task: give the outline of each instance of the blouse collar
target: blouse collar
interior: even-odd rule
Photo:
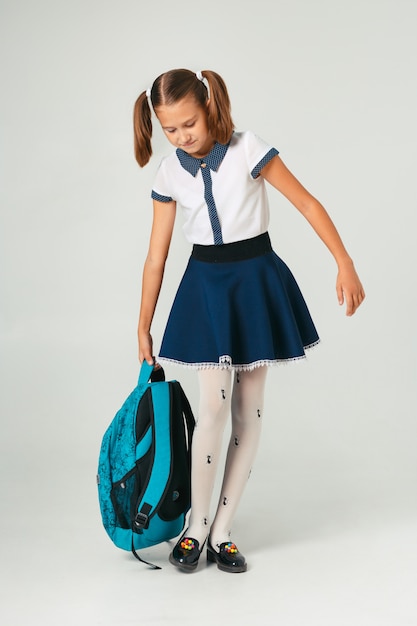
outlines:
[[[177,156],[183,168],[195,177],[204,162],[212,171],[217,171],[227,151],[230,144],[230,140],[227,144],[221,144],[216,142],[209,154],[202,158],[197,158],[190,155],[183,150],[179,148],[176,151]]]

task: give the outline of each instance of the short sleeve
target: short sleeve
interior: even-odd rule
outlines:
[[[170,188],[169,179],[167,175],[166,159],[162,159],[157,171],[154,182],[151,194],[152,199],[156,200],[160,202],[169,202],[173,201],[172,192]]]
[[[156,200],[160,202],[163,202],[168,203],[166,202],[170,202],[174,199],[170,196],[168,196],[162,195],[158,193],[153,189],[152,188],[151,196],[153,200]]]
[[[250,173],[253,179],[258,177],[263,167],[274,157],[279,154],[278,150],[260,138],[254,133],[248,130],[245,134],[245,143],[246,155]]]

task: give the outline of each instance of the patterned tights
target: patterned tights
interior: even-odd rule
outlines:
[[[263,399],[267,367],[259,367],[252,371],[235,373],[232,387],[232,374],[229,370],[211,369],[199,371],[200,398],[199,415],[193,439],[192,450],[192,504],[190,520],[187,536],[197,539],[201,546],[210,531],[211,543],[215,549],[223,542],[229,541],[232,522],[252,467],[260,438],[263,406]],[[210,525],[210,505],[221,448],[222,438],[227,418],[231,412],[232,430],[227,455],[222,486],[216,514]]]

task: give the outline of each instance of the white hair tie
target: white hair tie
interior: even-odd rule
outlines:
[[[151,96],[151,88],[148,88],[146,91],[146,96],[149,100]]]
[[[195,73],[197,79],[202,82],[205,87],[207,91],[208,98],[210,98],[210,87],[208,81],[203,75],[201,71],[199,71]]]

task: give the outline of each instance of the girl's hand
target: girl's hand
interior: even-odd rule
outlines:
[[[139,343],[139,360],[141,364],[145,359],[150,365],[154,363],[153,352],[153,341],[150,332],[143,333],[139,331],[138,335]]]
[[[365,298],[365,293],[362,285],[354,267],[353,262],[349,260],[339,267],[337,279],[336,288],[339,304],[342,305],[346,302],[346,315],[351,316],[354,314]]]

